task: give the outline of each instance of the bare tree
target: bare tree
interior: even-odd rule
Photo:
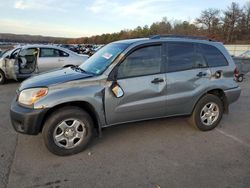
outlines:
[[[229,6],[225,12],[224,10],[224,19],[223,17],[224,24],[223,26],[225,35],[226,37],[226,42],[233,42],[235,39],[235,34],[238,28],[240,19],[241,19],[242,15],[242,10],[239,5],[238,3],[233,2],[230,7]]]
[[[200,17],[196,19],[196,23],[201,24],[206,27],[207,31],[208,29],[208,34],[211,35],[213,31],[219,27],[220,21],[220,10],[216,9],[211,8],[207,9],[201,12],[201,16]]]

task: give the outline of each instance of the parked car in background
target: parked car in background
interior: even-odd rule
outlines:
[[[28,46],[18,47],[8,51],[0,58],[0,84],[4,84],[7,79],[16,79],[14,80],[20,79],[27,78],[35,74],[38,74],[42,72],[49,71],[56,69],[72,66],[79,66],[88,59],[88,55],[79,55],[67,49],[59,47],[52,45],[26,45]]]
[[[78,50],[76,46],[68,44],[62,44],[58,46],[64,48],[65,48],[74,52],[78,53]]]
[[[104,46],[105,45],[97,45],[92,48],[90,50],[88,54],[90,56],[92,56],[94,54]]]
[[[189,116],[189,122],[203,132],[214,129],[220,122],[224,113],[228,113],[229,105],[239,98],[241,90],[234,79],[235,63],[222,44],[208,40],[201,40],[197,37],[180,37],[176,36],[166,37],[157,36],[151,38],[133,39],[114,42],[103,47],[79,67],[73,67],[44,74],[33,77],[23,82],[17,91],[17,95],[11,106],[11,116],[12,124],[16,131],[27,134],[35,135],[42,132],[45,144],[50,151],[58,155],[69,155],[80,152],[87,146],[94,134],[94,129],[101,133],[102,128],[118,124],[160,118],[176,116]]]
[[[244,58],[250,58],[250,50],[243,53],[244,54],[239,55],[239,57]]]

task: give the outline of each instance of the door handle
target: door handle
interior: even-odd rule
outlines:
[[[160,78],[155,78],[155,79],[151,81],[151,83],[156,84],[161,83],[159,82],[164,82],[164,79]]]
[[[195,76],[199,77],[203,77],[207,75],[207,73],[205,72],[200,72]]]
[[[62,59],[58,59],[59,62],[65,61]]]

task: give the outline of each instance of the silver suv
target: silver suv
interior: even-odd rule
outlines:
[[[157,36],[150,38],[133,39],[114,42],[104,47],[80,66],[71,67],[33,77],[23,82],[17,91],[17,95],[11,106],[11,117],[13,126],[17,132],[34,135],[42,132],[45,144],[50,151],[58,155],[68,155],[80,152],[87,146],[94,134],[95,130],[101,135],[102,128],[118,124],[174,116],[189,116],[190,123],[203,131],[211,130],[218,125],[224,113],[228,113],[228,106],[239,98],[241,90],[234,79],[235,63],[221,43],[216,42],[197,37],[183,36]]]

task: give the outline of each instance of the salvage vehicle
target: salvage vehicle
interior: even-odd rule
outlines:
[[[27,46],[15,48],[4,53],[0,60],[0,84],[4,84],[7,79],[13,79],[17,80],[20,79],[24,79],[43,72],[66,67],[73,66],[78,66],[88,59],[88,55],[79,55],[69,50],[55,46],[51,45],[27,45]]]
[[[0,58],[4,53],[5,51],[0,49]]]
[[[220,122],[224,113],[228,113],[230,104],[234,102],[239,98],[241,90],[234,79],[235,63],[222,44],[199,37],[183,36],[155,36],[150,38],[124,40],[111,43],[103,47],[79,67],[72,67],[39,75],[24,81],[19,88],[16,96],[12,103],[10,115],[13,127],[18,132],[26,134],[35,135],[42,132],[44,142],[50,152],[59,155],[71,155],[82,151],[91,140],[96,130],[100,136],[103,128],[118,124],[176,116],[189,116],[189,122],[203,132],[214,129]]]

